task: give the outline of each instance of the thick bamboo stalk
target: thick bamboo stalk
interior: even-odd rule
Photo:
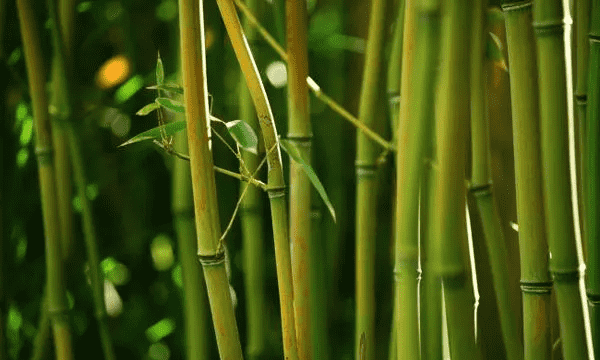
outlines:
[[[599,199],[600,183],[600,159],[599,155],[600,147],[600,0],[592,0],[592,7],[589,38],[589,74],[588,93],[586,141],[586,178],[585,183],[587,187],[585,192],[586,204],[585,208],[587,217],[585,234],[588,241],[587,246],[587,297],[590,314],[593,348],[593,352],[596,359],[600,358],[600,243],[599,239],[600,227]]]
[[[246,194],[242,200],[240,212],[240,219],[242,227],[244,266],[244,280],[246,292],[246,307],[247,321],[246,334],[247,338],[246,353],[249,359],[262,359],[267,339],[267,330],[265,326],[264,271],[264,264],[262,260],[264,256],[263,205],[263,192],[252,185],[246,189]],[[239,91],[240,95],[240,118],[247,122],[258,134],[259,126],[249,90],[243,80],[243,74],[240,73]],[[260,162],[258,156],[242,150],[242,158],[249,172],[253,174]],[[245,34],[251,46],[256,39],[256,30],[248,24],[248,20],[244,19]],[[246,3],[249,9],[257,14],[257,0],[247,0]],[[246,183],[240,183],[240,194],[247,188]]]
[[[203,269],[220,358],[238,360],[243,358],[225,265],[225,255],[221,240],[221,234],[212,157],[209,147],[207,125],[209,114],[205,59],[203,5],[203,1],[183,0],[179,2],[180,42],[185,107],[193,194],[197,236],[197,246],[198,256]]]
[[[512,301],[515,297],[517,289],[511,289],[509,282],[508,259],[503,231],[492,189],[491,172],[491,160],[489,134],[489,120],[487,112],[486,99],[485,46],[487,38],[487,31],[485,21],[487,13],[487,1],[477,0],[473,10],[473,22],[471,48],[472,52],[471,65],[471,123],[472,165],[470,190],[474,196],[481,219],[492,274],[493,286],[500,317],[500,322],[507,359],[523,359],[523,345],[518,323],[518,313],[520,309],[517,303]]]
[[[470,316],[472,307],[472,293],[470,293],[468,264],[464,251],[466,238],[465,213],[466,188],[464,182],[466,163],[466,138],[468,131],[469,104],[470,47],[465,45],[470,43],[472,1],[461,0],[449,3],[444,9],[441,50],[443,55],[436,107],[436,145],[437,173],[435,177],[434,196],[436,203],[431,209],[434,213],[430,220],[433,224],[433,238],[438,239],[441,249],[434,252],[433,256],[440,256],[439,260],[434,259],[434,264],[439,264],[439,272],[442,279],[448,326],[450,352],[452,359],[476,359],[478,356],[474,338],[474,318]]]
[[[360,132],[357,135],[357,145],[355,166],[356,174],[356,218],[355,222],[356,270],[355,291],[356,295],[355,330],[355,358],[359,359],[362,347],[365,351],[364,360],[375,360],[375,310],[376,306],[375,287],[375,259],[377,220],[374,215],[377,211],[377,181],[376,172],[377,168],[378,146]],[[383,31],[385,20],[385,0],[372,0],[371,5],[368,35],[359,109],[359,120],[370,128],[381,128],[383,119],[377,116],[378,101],[382,55]],[[364,333],[364,343],[360,343]]]
[[[577,256],[569,160],[568,124],[572,119],[572,109],[569,109],[568,88],[572,86],[567,80],[566,57],[564,36],[564,16],[563,3],[559,0],[541,0],[534,3],[533,10],[533,25],[536,36],[540,105],[541,152],[544,206],[549,249],[551,254],[549,266],[554,282],[558,308],[563,355],[566,360],[575,359],[584,359],[588,356],[579,283],[579,260]]]
[[[526,360],[551,358],[551,329],[550,325],[551,291],[552,284],[548,270],[548,246],[546,240],[544,211],[543,206],[538,94],[536,56],[532,20],[532,6],[530,1],[526,3],[508,3],[503,5],[506,24],[508,55],[511,83],[511,103],[512,107],[518,218],[521,267],[521,285],[523,308],[524,356]]]
[[[208,308],[206,289],[203,280],[203,271],[196,255],[197,251],[196,242],[196,232],[194,220],[194,207],[192,189],[192,181],[189,162],[175,158],[172,172],[173,183],[172,194],[173,194],[171,207],[174,218],[174,226],[177,239],[179,258],[181,265],[183,283],[184,313],[187,359],[209,359],[209,342],[208,323],[210,319],[208,315]],[[174,138],[174,149],[179,152],[188,153],[187,133],[179,131]]]
[[[52,160],[52,141],[50,131],[50,123],[48,113],[48,100],[45,89],[46,79],[43,59],[37,26],[30,0],[17,0],[17,6],[28,77],[28,81],[34,117],[35,144],[38,161],[38,168],[45,239],[48,299],[47,307],[51,320],[55,343],[56,358],[61,359],[72,359],[71,333],[67,313],[66,292],[65,288],[60,240],[60,228],[56,195],[55,175]]]
[[[294,307],[297,343],[299,359],[304,360],[312,359],[311,310],[311,297],[314,290],[311,273],[315,271],[313,261],[311,257],[311,184],[301,165],[290,159],[290,241],[292,250],[292,269],[294,293]],[[305,0],[287,0],[286,6],[287,51],[288,59],[288,130],[287,138],[296,144],[303,158],[310,162],[312,142],[312,132],[310,120],[308,89],[306,81],[308,73],[307,25],[308,21],[306,4]]]
[[[258,117],[267,154],[268,172],[268,190],[270,201],[276,260],[281,311],[284,353],[286,357],[292,360],[298,359],[293,304],[294,299],[291,268],[287,214],[285,196],[285,185],[282,168],[281,156],[274,119],[268,99],[253,58],[245,38],[234,4],[232,0],[217,0],[218,5],[236,56],[243,72],[255,106]]]

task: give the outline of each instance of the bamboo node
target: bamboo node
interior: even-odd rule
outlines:
[[[223,250],[211,255],[204,255],[198,254],[198,257],[199,261],[203,267],[208,266],[216,266],[224,263],[225,261],[225,252]]]
[[[460,273],[448,275],[443,276],[443,284],[445,288],[459,289],[463,288],[467,278],[466,274],[463,272]]]
[[[52,163],[53,155],[53,151],[52,147],[48,146],[37,146],[35,149],[35,153],[37,157],[38,163],[41,165],[46,165]]]
[[[552,20],[540,21],[534,21],[532,24],[535,32],[538,37],[553,35],[558,34],[562,34],[564,31],[564,27],[567,23],[562,19],[550,19]]]
[[[578,282],[580,277],[580,271],[577,269],[572,270],[570,269],[551,269],[550,271],[552,275],[553,281],[559,283],[565,283]]]
[[[356,176],[358,179],[367,178],[372,178],[376,175],[377,165],[378,164],[374,164],[371,162],[367,162],[359,160],[355,162],[355,166]]]
[[[485,184],[471,185],[468,188],[469,193],[476,197],[480,197],[487,196],[491,195],[492,191],[492,183],[490,182]]]
[[[312,138],[313,138],[312,134],[310,135],[297,135],[288,133],[286,139],[290,141],[295,143],[296,145],[305,147],[309,147],[311,146]]]
[[[504,4],[501,7],[504,12],[506,12],[524,10],[532,7],[532,2],[530,1],[522,1],[524,2],[520,2]]]
[[[54,322],[68,322],[68,309],[65,307],[59,306],[61,307],[52,308],[49,306],[47,306],[47,312],[50,319]]]
[[[284,186],[271,186],[267,187],[267,190],[269,198],[271,199],[285,196],[286,188],[285,184]]]
[[[587,102],[587,94],[575,94],[575,98],[578,105],[585,105]]]
[[[589,292],[587,292],[587,298],[590,305],[595,306],[600,306],[600,294],[593,294]]]
[[[540,294],[538,295],[547,294],[551,294],[553,283],[551,282],[539,282],[521,281],[520,284],[521,291],[525,294]]]
[[[587,36],[589,36],[589,42],[592,43],[596,43],[600,42],[600,35],[592,34],[591,33]]]

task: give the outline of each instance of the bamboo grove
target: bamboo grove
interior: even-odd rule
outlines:
[[[2,185],[0,189],[0,359],[121,359],[283,359],[297,360],[562,359],[600,359],[600,0],[369,0],[271,0],[168,0],[142,1],[0,0],[0,52],[2,84]],[[31,151],[37,162],[27,162]]]

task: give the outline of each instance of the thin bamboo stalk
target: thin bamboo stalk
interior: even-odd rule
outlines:
[[[397,129],[397,120],[399,112],[399,101],[401,81],[402,56],[403,44],[404,19],[405,5],[405,0],[400,0],[398,6],[398,15],[395,22],[392,43],[392,47],[387,72],[387,93],[391,117],[392,133],[395,133],[395,129]]]
[[[476,359],[478,356],[474,338],[474,319],[470,314],[472,307],[472,295],[470,291],[468,265],[464,252],[466,246],[465,209],[466,190],[464,182],[466,163],[466,138],[468,130],[469,107],[468,103],[469,95],[470,56],[469,47],[464,45],[470,43],[472,1],[462,0],[449,3],[444,9],[442,28],[441,52],[445,54],[442,61],[436,108],[436,143],[437,173],[435,177],[434,192],[436,207],[432,206],[433,238],[438,240],[440,249],[435,251],[433,255],[441,258],[433,260],[442,279],[448,326],[448,332],[451,357],[457,359]]]
[[[247,323],[246,334],[247,338],[246,353],[249,359],[262,359],[267,339],[267,333],[265,325],[264,274],[264,265],[262,261],[264,257],[264,237],[262,216],[263,212],[263,193],[255,187],[249,187],[242,201],[240,212],[240,218],[242,229],[244,265],[244,280],[246,292],[246,305]],[[243,74],[240,73],[239,91],[240,95],[240,118],[247,122],[258,134],[259,126],[249,91],[243,80]],[[255,155],[248,152],[242,151],[242,158],[249,172],[253,174],[259,163],[259,158]],[[248,24],[248,20],[244,18],[244,27],[248,42],[252,45],[256,40],[256,30]],[[247,0],[248,8],[257,13],[257,0]],[[240,183],[240,194],[246,187],[246,183]]]
[[[356,175],[356,229],[355,233],[356,249],[356,280],[355,291],[356,295],[355,332],[355,359],[359,358],[362,349],[364,349],[364,360],[370,360],[375,359],[375,310],[376,306],[375,287],[375,259],[377,220],[374,215],[377,211],[377,194],[378,190],[376,172],[377,168],[378,146],[358,131],[355,167]],[[385,20],[386,0],[372,0],[371,5],[368,35],[359,109],[359,120],[370,128],[382,128],[383,118],[377,116],[378,100],[380,84],[383,41],[383,31]],[[364,335],[364,343],[360,343]]]
[[[207,312],[208,308],[206,290],[203,280],[203,271],[196,255],[197,250],[195,241],[197,237],[194,220],[194,209],[192,189],[192,180],[189,162],[175,158],[172,173],[173,183],[172,194],[173,194],[171,207],[174,218],[174,226],[177,237],[179,258],[181,265],[183,284],[184,308],[184,317],[186,337],[187,359],[209,359],[209,341],[208,324],[210,320]],[[174,150],[180,152],[188,152],[187,134],[179,131],[174,138]]]
[[[598,238],[600,230],[598,199],[600,178],[600,158],[598,154],[600,150],[600,0],[592,0],[592,7],[589,38],[589,72],[587,116],[586,143],[586,178],[585,183],[587,187],[585,193],[586,202],[587,228],[585,232],[587,240],[587,295],[590,314],[593,348],[593,352],[596,359],[600,359],[600,266],[599,262],[600,256],[600,244]]]
[[[71,334],[67,314],[66,293],[64,281],[60,240],[60,227],[57,208],[55,176],[52,161],[52,141],[50,131],[50,122],[48,114],[48,101],[45,89],[46,79],[43,59],[37,26],[30,0],[17,0],[17,6],[28,77],[29,86],[33,109],[36,150],[38,161],[38,169],[44,226],[46,257],[48,298],[47,308],[51,321],[55,344],[56,358],[70,360],[72,356]]]
[[[500,323],[507,359],[523,359],[523,345],[518,324],[518,314],[520,310],[518,304],[512,301],[516,296],[516,289],[512,289],[509,283],[508,258],[503,231],[492,189],[491,172],[491,163],[489,132],[489,121],[486,104],[485,48],[487,36],[485,22],[487,7],[487,1],[480,0],[475,1],[473,21],[471,48],[472,52],[471,67],[471,121],[472,165],[470,191],[473,193],[483,226],[484,238],[487,246],[495,296],[500,316]]]
[[[311,297],[314,290],[310,274],[315,271],[313,261],[311,257],[311,184],[301,165],[290,159],[290,239],[292,250],[292,269],[294,293],[294,303],[296,334],[299,359],[304,360],[312,359],[313,354],[311,328]],[[287,138],[296,144],[303,158],[310,162],[311,157],[312,137],[309,108],[309,95],[306,80],[308,72],[307,26],[308,18],[305,0],[287,0],[286,6],[287,51],[288,59],[288,130]]]
[[[540,105],[541,150],[544,206],[549,249],[551,254],[549,266],[553,278],[557,301],[564,359],[584,359],[588,357],[579,282],[579,260],[577,256],[569,161],[568,122],[572,121],[568,98],[568,87],[572,86],[567,80],[566,57],[564,37],[564,16],[563,3],[559,0],[541,0],[534,3],[533,10],[533,25],[536,36]]]
[[[221,240],[221,234],[212,157],[208,142],[208,124],[209,114],[205,59],[203,1],[181,0],[179,5],[181,64],[186,112],[187,131],[197,236],[197,254],[203,268],[219,353],[221,359],[243,359],[242,352],[225,265],[225,255]]]
[[[217,0],[218,5],[236,56],[243,72],[255,106],[262,132],[264,143],[267,150],[268,176],[268,192],[270,200],[274,239],[281,312],[284,352],[285,357],[294,360],[298,359],[293,304],[294,299],[290,255],[287,213],[285,195],[285,187],[280,150],[278,146],[278,139],[273,116],[268,99],[253,58],[243,33],[233,0]]]
[[[524,356],[526,360],[551,358],[551,328],[550,324],[551,290],[552,284],[548,270],[548,248],[545,232],[545,224],[542,193],[542,171],[541,166],[538,91],[537,77],[531,74],[537,74],[536,58],[532,22],[532,6],[530,1],[525,3],[507,3],[503,5],[506,27],[509,66],[510,70],[516,181],[520,255],[521,263],[521,284],[524,326]]]

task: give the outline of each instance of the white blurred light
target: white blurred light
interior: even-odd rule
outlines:
[[[267,66],[266,70],[266,74],[268,79],[273,86],[277,88],[281,88],[287,84],[287,71],[285,63],[281,61],[275,61]]]
[[[108,315],[112,317],[115,317],[121,314],[123,310],[123,302],[116,289],[112,282],[105,280],[104,283],[104,297],[106,310]]]

